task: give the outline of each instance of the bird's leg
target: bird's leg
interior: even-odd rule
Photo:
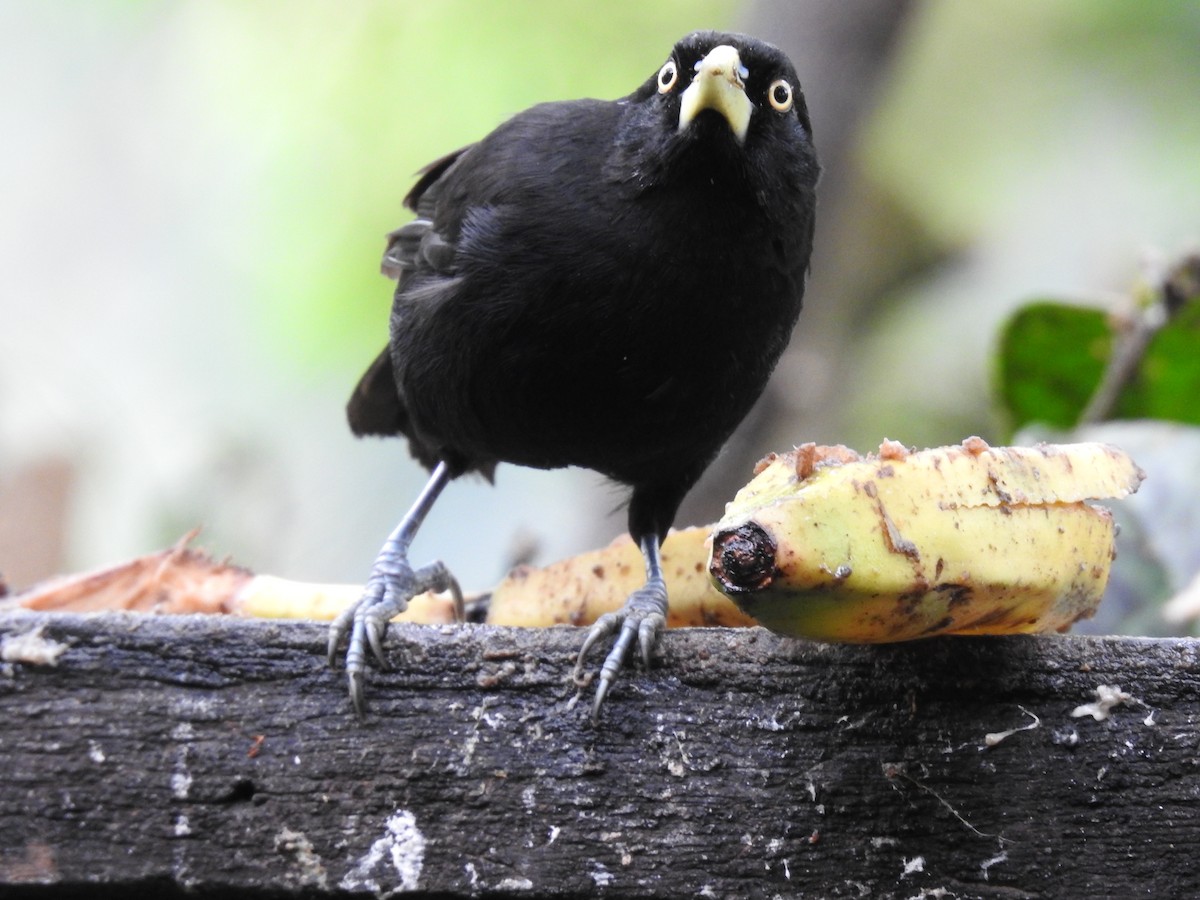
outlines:
[[[593,708],[593,721],[597,718],[604,699],[617,678],[635,638],[637,639],[644,665],[649,667],[653,649],[659,635],[665,627],[668,606],[667,591],[660,560],[660,537],[656,534],[643,534],[639,543],[646,565],[646,582],[642,587],[629,596],[620,611],[603,614],[591,627],[578,655],[574,673],[577,683],[582,679],[582,670],[588,650],[601,640],[619,631],[618,635],[601,668]]]
[[[328,663],[334,666],[341,638],[350,633],[345,658],[350,697],[359,715],[364,711],[363,692],[366,652],[368,645],[381,667],[386,667],[382,644],[388,623],[395,615],[405,610],[411,597],[426,591],[451,591],[457,616],[461,621],[463,601],[459,586],[444,564],[438,561],[415,570],[408,562],[408,549],[422,522],[444,487],[454,477],[445,461],[439,463],[416,501],[388,538],[377,557],[361,598],[343,611],[331,625],[328,640]]]

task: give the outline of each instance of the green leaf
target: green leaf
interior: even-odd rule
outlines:
[[[1113,336],[1107,315],[1100,310],[1041,300],[1019,309],[1002,330],[997,373],[998,393],[1014,430],[1036,421],[1064,429],[1075,425],[1099,383],[1113,349]],[[1156,419],[1200,425],[1200,297],[1190,299],[1152,339],[1137,371],[1119,394],[1111,419]]]
[[[1200,425],[1200,296],[1188,302],[1151,341],[1136,377],[1121,394],[1112,419],[1150,418]]]
[[[1111,352],[1112,336],[1103,311],[1044,300],[1034,302],[1018,310],[1002,329],[997,378],[1000,397],[1014,431],[1032,422],[1041,422],[1061,429],[1074,426],[1099,382]]]

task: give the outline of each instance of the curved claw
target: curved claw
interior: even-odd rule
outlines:
[[[618,677],[633,644],[637,640],[643,664],[648,668],[652,661],[654,646],[659,635],[665,629],[667,600],[665,584],[658,578],[654,578],[630,596],[620,611],[603,614],[590,628],[577,656],[573,677],[578,686],[584,685],[583,667],[588,653],[593,646],[615,632],[617,636],[601,667],[591,718],[596,721],[604,701]]]
[[[336,668],[337,663],[338,649],[342,639],[346,635],[348,628],[343,620],[347,618],[345,610],[330,626],[328,635],[327,652],[327,663],[330,669]],[[353,606],[347,610],[353,613]]]
[[[641,620],[638,630],[638,634],[643,666],[648,669],[651,665],[653,657],[653,651],[659,635],[666,629],[666,616],[659,614],[653,614]]]
[[[447,588],[451,593],[456,623],[462,623],[466,621],[464,598],[459,584],[452,574],[447,571],[445,575],[445,579],[447,583]]]
[[[372,653],[380,669],[386,670],[389,666],[383,650],[383,640],[388,624],[387,619],[381,619],[377,606],[366,611],[363,617],[363,630]],[[404,605],[407,606],[407,597]]]
[[[610,612],[602,615],[591,625],[577,656],[572,678],[579,687],[585,686],[586,680],[583,674],[583,667],[590,649],[606,637],[612,634],[620,627],[623,620],[622,614],[618,612]]]
[[[354,649],[359,640],[356,636],[359,632],[361,616],[364,611],[380,602],[384,592],[375,575],[369,579],[362,595],[358,600],[343,610],[330,625],[327,644],[327,662],[330,668],[337,668],[338,649],[343,639],[348,637],[347,664],[351,661]]]
[[[365,715],[365,704],[363,686],[363,677],[360,671],[349,673],[347,678],[349,697],[357,715],[361,717]]]
[[[632,616],[626,616],[621,624],[621,629],[616,641],[606,657],[601,669],[592,711],[593,722],[597,721],[602,703],[616,680],[634,638],[639,635],[645,622],[640,623]],[[648,667],[649,656],[645,660]]]

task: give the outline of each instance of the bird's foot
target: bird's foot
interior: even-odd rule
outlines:
[[[601,668],[592,711],[593,720],[597,719],[602,703],[613,685],[636,638],[644,666],[649,667],[656,642],[666,625],[667,597],[666,584],[660,579],[652,579],[630,596],[619,611],[603,614],[591,627],[579,652],[573,675],[577,684],[583,684],[583,666],[589,650],[599,642],[615,633],[617,637]]]
[[[440,560],[415,570],[408,563],[406,549],[389,542],[379,554],[360,599],[345,609],[331,625],[328,638],[328,660],[331,667],[335,666],[342,637],[349,635],[345,657],[347,678],[350,698],[359,716],[365,712],[364,689],[367,647],[381,668],[387,668],[383,643],[389,621],[397,614],[404,611],[412,597],[425,591],[451,591],[457,615],[462,620],[463,599],[458,583]]]

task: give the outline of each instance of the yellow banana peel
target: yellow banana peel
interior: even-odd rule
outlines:
[[[1114,528],[1109,513],[1084,501],[1120,497],[1135,491],[1144,475],[1123,452],[1100,443],[993,449],[976,437],[958,446],[912,452],[887,441],[876,455],[862,457],[847,448],[807,445],[763,461],[716,526],[670,532],[661,556],[670,599],[668,626],[763,624],[778,631],[816,639],[859,642],[895,641],[946,633],[972,634],[1062,630],[1095,610],[1105,586],[1113,553]],[[359,585],[309,584],[257,574],[217,562],[187,548],[190,534],[172,549],[106,569],[48,583],[15,599],[22,607],[56,609],[128,608],[172,612],[221,612],[264,617],[332,618],[362,591]],[[640,553],[627,536],[609,546],[538,569],[521,566],[491,592],[488,622],[506,625],[588,624],[604,613],[618,609],[645,578]],[[398,621],[444,623],[455,621],[453,604],[447,596],[424,594],[414,598]]]
[[[105,610],[167,614],[226,614],[267,618],[333,619],[362,594],[362,585],[309,583],[254,573],[240,566],[218,560],[189,546],[198,533],[198,528],[182,536],[172,548],[80,574],[52,579],[32,587],[11,600],[12,605],[35,610],[86,612]],[[454,602],[449,595],[425,593],[412,598],[407,609],[396,617],[397,621],[431,624],[451,623],[456,620]]]
[[[257,575],[252,578],[233,596],[231,605],[237,614],[253,617],[333,620],[350,604],[361,597],[364,586],[355,584],[321,584],[295,581],[267,575]],[[450,624],[456,621],[454,602],[448,594],[425,592],[411,598],[405,610],[393,617],[392,621],[422,624]]]
[[[1136,490],[1144,475],[1124,452],[1098,443],[992,448],[977,437],[960,445],[913,452],[886,441],[879,454],[863,458],[845,448],[808,445],[761,463],[756,477],[739,492],[714,530],[709,569],[716,583],[761,624],[779,632],[827,641],[890,642],[944,634],[997,634],[1060,631],[1094,612],[1104,591],[1114,551],[1114,529],[1110,512],[1085,500],[1122,497]]]
[[[619,610],[628,596],[645,582],[642,556],[627,534],[613,541],[608,547],[575,556],[543,568],[518,567],[492,591],[486,620],[493,624],[519,626],[542,626],[556,624],[589,624],[605,612]],[[705,565],[709,555],[710,527],[694,527],[670,532],[664,542],[661,556],[669,596],[668,627],[701,626],[749,626],[757,624],[712,584]]]

